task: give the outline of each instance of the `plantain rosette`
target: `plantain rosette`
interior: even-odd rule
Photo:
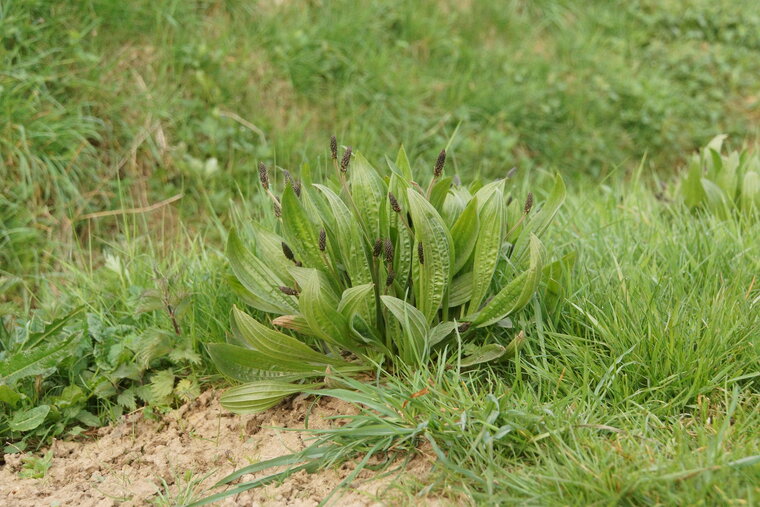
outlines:
[[[532,194],[525,200],[513,199],[507,191],[508,177],[483,185],[461,186],[443,174],[446,152],[441,152],[430,180],[424,187],[415,182],[403,147],[394,162],[388,161],[389,175],[381,176],[362,155],[349,150],[340,162],[332,151],[337,177],[323,184],[304,185],[288,176],[288,182],[280,198],[271,191],[267,169],[260,165],[261,180],[279,218],[277,232],[255,227],[253,248],[248,248],[234,229],[228,235],[227,254],[232,272],[231,285],[247,305],[270,317],[260,322],[239,308],[233,308],[233,327],[229,343],[209,344],[209,353],[222,374],[242,384],[225,392],[221,401],[227,409],[240,413],[261,412],[294,393],[321,388],[330,373],[360,377],[382,364],[392,369],[399,361],[409,365],[424,364],[455,339],[469,344],[477,329],[495,325],[527,305],[544,281],[549,295],[561,292],[560,274],[572,261],[567,258],[547,264],[540,239],[565,199],[565,184],[557,174],[549,197],[540,209],[533,209]],[[469,366],[510,356],[525,337],[520,332],[509,342],[467,347],[469,353],[460,359],[459,366]]]

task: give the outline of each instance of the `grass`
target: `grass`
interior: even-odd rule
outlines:
[[[159,408],[178,403],[214,377],[203,344],[224,339],[234,298],[224,281],[228,269],[220,249],[230,225],[272,219],[257,185],[256,163],[261,160],[291,169],[325,165],[330,133],[377,161],[402,142],[419,170],[426,170],[458,127],[448,163],[464,178],[501,176],[515,164],[525,186],[544,198],[549,170],[560,170],[568,182],[568,199],[546,241],[557,255],[577,251],[577,264],[558,305],[533,303],[513,321],[528,337],[515,362],[469,372],[430,368],[387,379],[382,391],[367,392],[401,411],[393,430],[407,435],[425,421],[426,429],[394,448],[398,453],[433,439],[442,455],[430,483],[403,482],[407,495],[429,492],[458,499],[549,504],[752,504],[760,494],[757,430],[760,417],[760,250],[758,222],[690,212],[661,191],[695,149],[723,131],[734,146],[757,139],[760,20],[752,1],[718,2],[519,2],[501,4],[448,2],[284,2],[277,6],[230,1],[113,3],[97,0],[75,3],[5,1],[0,8],[0,306],[0,361],[4,361],[51,322],[83,306],[67,325],[42,341],[47,347],[71,336],[76,345],[67,355],[8,389],[0,388],[0,433],[8,449],[40,446],[51,437],[75,433],[116,418],[135,403]],[[12,431],[13,417],[45,404],[49,413],[31,432]],[[149,212],[92,216],[102,211],[143,208],[179,194],[182,199]],[[359,457],[378,443],[370,438],[345,435]],[[163,345],[186,353],[170,358],[158,353]],[[158,352],[141,363],[137,353],[150,349]],[[430,393],[399,404],[425,387]]]

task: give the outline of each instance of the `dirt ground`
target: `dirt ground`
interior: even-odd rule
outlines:
[[[203,490],[224,476],[243,466],[303,449],[308,435],[277,428],[303,428],[307,413],[310,428],[327,428],[341,423],[325,417],[355,413],[355,408],[337,400],[324,398],[314,405],[311,399],[296,399],[261,414],[245,416],[232,415],[220,407],[217,393],[208,391],[195,400],[155,420],[149,420],[140,412],[125,416],[119,424],[100,429],[93,438],[75,441],[56,441],[52,444],[53,456],[52,466],[43,479],[22,479],[18,475],[23,460],[21,455],[5,455],[6,464],[0,467],[0,505],[29,506],[52,505],[60,506],[163,505],[181,505],[189,500],[183,493],[192,489],[191,482],[205,478],[195,489],[194,500],[204,496]],[[318,505],[353,469],[352,463],[339,468],[310,475],[302,471],[280,484],[270,484],[221,501],[218,505],[287,505],[303,507]],[[332,505],[353,506],[416,503],[393,489],[394,478],[386,476],[379,480],[372,480],[371,472],[364,470],[350,490],[334,495]],[[422,455],[412,460],[405,472],[420,482],[429,471],[431,460]],[[255,476],[249,475],[242,479],[249,480]]]

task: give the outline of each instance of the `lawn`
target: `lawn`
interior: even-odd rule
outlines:
[[[410,505],[421,497],[482,504],[754,504],[760,493],[760,215],[752,203],[753,179],[741,177],[723,195],[727,177],[706,172],[716,185],[688,177],[695,153],[719,134],[728,134],[723,147],[700,162],[734,168],[730,151],[742,151],[751,173],[760,117],[760,16],[754,1],[678,1],[342,2],[245,2],[234,0],[147,2],[12,0],[0,4],[0,431],[5,454],[30,453],[42,464],[52,439],[89,440],[97,429],[136,413],[153,420],[213,389],[238,383],[217,357],[239,335],[234,306],[269,325],[271,303],[251,301],[227,246],[230,236],[261,248],[260,228],[277,232],[281,222],[260,180],[259,162],[266,165],[272,191],[284,206],[293,178],[305,181],[305,209],[316,214],[308,182],[324,183],[340,193],[340,177],[355,178],[361,153],[393,189],[400,145],[423,192],[448,175],[462,182],[443,197],[511,175],[502,193],[514,197],[515,234],[531,233],[530,220],[548,208],[559,174],[567,188],[563,204],[540,238],[545,264],[564,258],[563,268],[537,284],[534,294],[495,326],[459,333],[426,361],[381,325],[391,349],[364,358],[374,366],[357,378],[333,367],[326,380],[334,396],[356,404],[360,413],[339,432],[316,435],[313,468],[385,455],[403,459],[421,452],[434,458],[424,482],[407,475],[399,486]],[[485,304],[526,267],[496,245],[492,284],[480,288]],[[448,319],[448,307],[403,292],[398,278],[386,284],[436,322]],[[338,163],[348,145],[355,151],[344,177],[331,160],[330,136],[337,136]],[[462,367],[482,346],[507,348],[497,360]],[[337,254],[327,219],[326,232],[312,230],[326,258]],[[324,264],[336,288],[352,266],[332,259]],[[424,222],[399,216],[390,238],[398,251],[401,232]],[[372,280],[385,279],[401,260],[371,263]],[[306,343],[335,356],[319,328]],[[435,181],[436,157],[446,148],[445,172]],[[458,214],[440,204],[448,228]],[[185,502],[219,492],[198,488]],[[459,264],[489,271],[470,257]],[[359,215],[369,201],[355,197]]]

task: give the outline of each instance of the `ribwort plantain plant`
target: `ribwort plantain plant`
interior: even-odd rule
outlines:
[[[714,138],[697,154],[692,157],[686,175],[680,183],[679,190],[685,204],[692,209],[706,209],[720,218],[725,219],[737,212],[746,217],[753,217],[760,208],[760,156],[747,150],[733,151],[726,155],[721,153],[726,135],[719,135]]]
[[[542,279],[556,273],[557,263],[547,264],[539,236],[546,230],[566,196],[562,178],[557,174],[549,197],[539,210],[534,207],[532,193],[519,200],[507,193],[508,177],[483,185],[461,186],[444,173],[447,153],[440,151],[426,186],[415,182],[403,147],[383,178],[361,154],[347,147],[340,158],[334,137],[329,144],[336,177],[327,183],[304,184],[288,175],[282,196],[276,196],[265,165],[259,167],[261,183],[278,215],[277,232],[257,228],[253,250],[248,249],[234,229],[229,235],[227,253],[234,278],[231,283],[249,306],[272,316],[271,323],[263,323],[235,307],[231,343],[209,345],[209,353],[222,373],[244,384],[226,391],[221,400],[224,407],[237,412],[257,412],[270,407],[291,394],[321,388],[329,372],[360,376],[381,364],[392,370],[394,364],[421,365],[457,338],[468,344],[476,330],[498,323],[527,304],[536,292]],[[469,366],[510,355],[524,338],[518,333],[510,343],[470,347],[459,364]],[[493,281],[498,266],[510,281],[498,288]]]

